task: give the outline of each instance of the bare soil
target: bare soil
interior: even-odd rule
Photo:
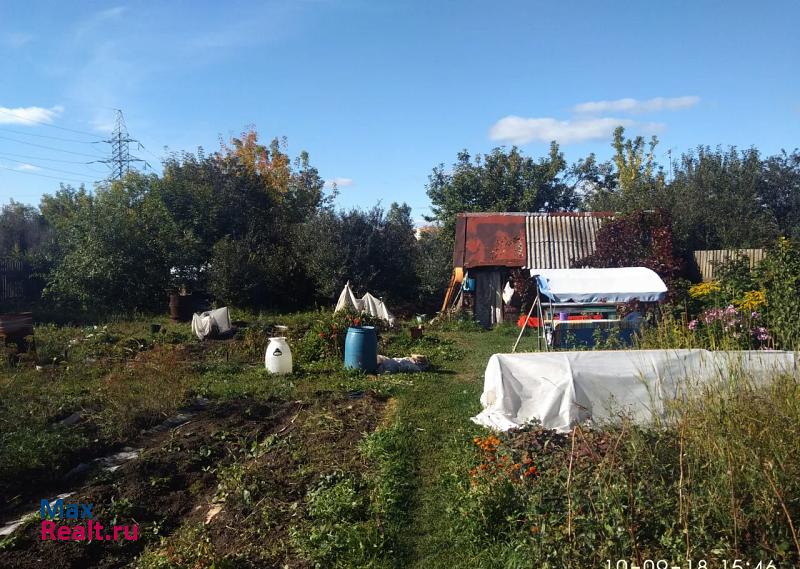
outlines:
[[[379,424],[385,402],[371,393],[346,396],[322,394],[312,401],[256,401],[246,399],[214,404],[196,414],[189,422],[153,436],[137,445],[144,448],[143,454],[112,473],[103,473],[79,487],[67,501],[94,503],[94,520],[107,526],[139,524],[139,541],[41,541],[39,520],[21,527],[0,552],[0,568],[22,569],[46,566],[53,568],[128,567],[147,545],[157,549],[167,560],[187,565],[186,552],[172,546],[168,538],[182,527],[200,527],[215,557],[233,559],[236,567],[304,566],[306,562],[293,556],[288,545],[289,528],[303,513],[303,499],[309,487],[325,474],[335,470],[364,468],[356,444]],[[220,510],[210,521],[209,511]],[[219,494],[230,487],[231,495]]]

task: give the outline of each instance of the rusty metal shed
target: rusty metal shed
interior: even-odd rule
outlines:
[[[487,267],[518,267],[552,269],[570,268],[572,262],[594,252],[596,234],[602,223],[615,215],[610,212],[558,212],[554,213],[469,213],[459,214],[456,225],[456,235],[453,261],[454,267],[470,268]]]
[[[453,261],[454,271],[443,305],[443,312],[447,308],[466,271],[475,284],[473,309],[476,317],[487,328],[511,315],[504,315],[503,287],[512,269],[526,268],[545,269],[570,269],[573,262],[594,253],[596,235],[602,223],[614,216],[612,212],[558,212],[554,213],[502,212],[459,214],[456,221],[456,231]]]

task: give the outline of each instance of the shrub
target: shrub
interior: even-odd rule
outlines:
[[[767,322],[775,337],[776,344],[786,349],[796,349],[800,343],[800,295],[800,247],[788,239],[782,238],[776,242],[758,268],[758,275],[763,283]]]
[[[331,358],[343,359],[345,339],[348,327],[353,326],[374,326],[379,329],[383,325],[381,320],[366,313],[359,314],[344,310],[337,312],[320,311],[310,326],[295,343],[299,362],[313,362]]]

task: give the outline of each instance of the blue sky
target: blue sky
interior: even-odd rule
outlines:
[[[108,146],[90,143],[109,134],[115,108],[123,108],[131,135],[141,141],[147,150],[134,152],[156,166],[165,146],[171,150],[218,149],[218,141],[254,124],[263,139],[286,135],[291,155],[306,149],[325,180],[340,180],[339,204],[344,207],[406,200],[417,218],[427,211],[425,184],[434,165],[452,163],[461,148],[476,153],[515,143],[533,157],[545,153],[550,139],[557,138],[570,161],[595,151],[601,159],[610,156],[610,134],[615,124],[626,124],[630,133],[658,134],[663,162],[668,148],[676,154],[700,144],[754,146],[767,154],[797,147],[800,130],[800,1],[614,2],[394,2],[370,0],[300,0],[288,2],[45,2],[5,0],[0,8],[0,199],[37,203],[42,193],[55,191],[60,179],[93,181],[108,173],[103,164],[82,164],[107,157]]]

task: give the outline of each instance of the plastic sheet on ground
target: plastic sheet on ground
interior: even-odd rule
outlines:
[[[423,356],[415,356],[394,358],[378,355],[378,374],[390,373],[412,373],[424,371],[428,368],[428,360]]]
[[[214,335],[223,335],[229,332],[232,328],[228,308],[225,307],[193,315],[191,327],[193,333],[198,339],[203,340]]]
[[[737,376],[739,371],[751,380],[764,380],[777,373],[793,373],[796,365],[793,352],[764,351],[715,352],[694,350],[643,350],[560,352],[492,355],[487,365],[481,402],[484,410],[472,419],[477,424],[504,431],[537,419],[544,427],[564,432],[576,424],[589,420],[600,422],[612,421],[624,415],[639,423],[666,418],[666,405],[669,401],[685,397],[693,387]]]

